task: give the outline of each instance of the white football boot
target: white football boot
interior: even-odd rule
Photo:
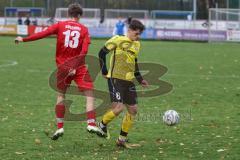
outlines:
[[[62,137],[64,133],[64,129],[62,128],[61,128],[57,130],[56,131],[51,138],[52,140],[56,140],[60,137]]]

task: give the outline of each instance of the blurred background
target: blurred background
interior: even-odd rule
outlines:
[[[64,20],[68,17],[67,10],[68,5],[75,2],[80,3],[84,9],[84,13],[81,22],[89,28],[92,37],[109,37],[116,33],[116,26],[119,21],[125,24],[125,31],[130,18],[136,18],[142,21],[147,28],[142,37],[146,39],[174,39],[212,41],[218,40],[219,41],[230,39],[227,35],[237,34],[237,38],[240,34],[238,31],[240,27],[240,15],[239,17],[240,0],[169,0],[171,1],[163,0],[98,0],[0,0],[0,25],[22,25],[27,25],[29,27],[18,26],[16,30],[35,30],[36,28],[29,29],[30,25],[37,26],[48,26],[60,20]],[[182,34],[190,34],[189,30],[197,34],[190,37],[183,37]],[[19,33],[25,35],[33,34],[31,33]],[[178,30],[178,32],[172,32],[172,29]],[[36,30],[40,31],[44,28],[39,28]],[[183,33],[182,29],[189,31]],[[176,37],[179,33],[182,37]],[[201,38],[193,38],[195,37],[199,37],[199,34]],[[222,37],[219,39],[213,37]],[[4,34],[1,30],[0,34]],[[169,31],[164,31],[169,28]],[[228,33],[229,29],[231,33]]]
[[[193,10],[194,3],[196,3],[197,7],[196,9],[197,11],[196,15],[197,19],[206,19],[208,14],[208,8],[215,8],[217,4],[219,8],[239,8],[240,6],[239,0],[182,0],[172,0],[168,1],[164,0],[120,0],[122,1],[116,0],[61,0],[1,0],[0,7],[0,16],[4,16],[4,7],[40,7],[44,8],[46,12],[45,15],[48,16],[54,16],[56,8],[63,7],[67,7],[71,3],[75,2],[79,2],[83,7],[88,8],[99,8],[103,10],[106,9],[133,9],[156,10],[180,10],[185,11]]]

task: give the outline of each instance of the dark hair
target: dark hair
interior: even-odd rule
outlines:
[[[72,17],[77,18],[83,14],[83,10],[80,4],[76,3],[72,3],[74,4],[70,4],[68,8],[68,13],[70,17]]]
[[[140,32],[143,32],[145,30],[145,26],[142,24],[143,23],[138,20],[134,19],[132,20],[131,21],[129,25],[129,28],[132,30],[140,30]]]

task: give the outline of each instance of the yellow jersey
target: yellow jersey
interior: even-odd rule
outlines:
[[[140,42],[138,41],[134,41],[130,40],[127,36],[120,36],[116,35],[110,39],[105,43],[105,47],[109,50],[111,51],[110,64],[110,65],[107,76],[109,78],[115,78],[123,80],[131,81],[135,78],[134,74],[135,70],[135,60],[138,56],[140,48]]]

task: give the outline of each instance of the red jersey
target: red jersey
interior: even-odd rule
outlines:
[[[56,56],[56,60],[57,66],[59,66],[66,62],[74,57],[82,55],[84,56],[88,51],[88,47],[90,43],[90,39],[87,27],[73,20],[69,20],[65,21],[62,21],[55,24],[49,27],[45,30],[41,32],[32,35],[23,39],[24,42],[37,40],[54,34],[57,35]]]

